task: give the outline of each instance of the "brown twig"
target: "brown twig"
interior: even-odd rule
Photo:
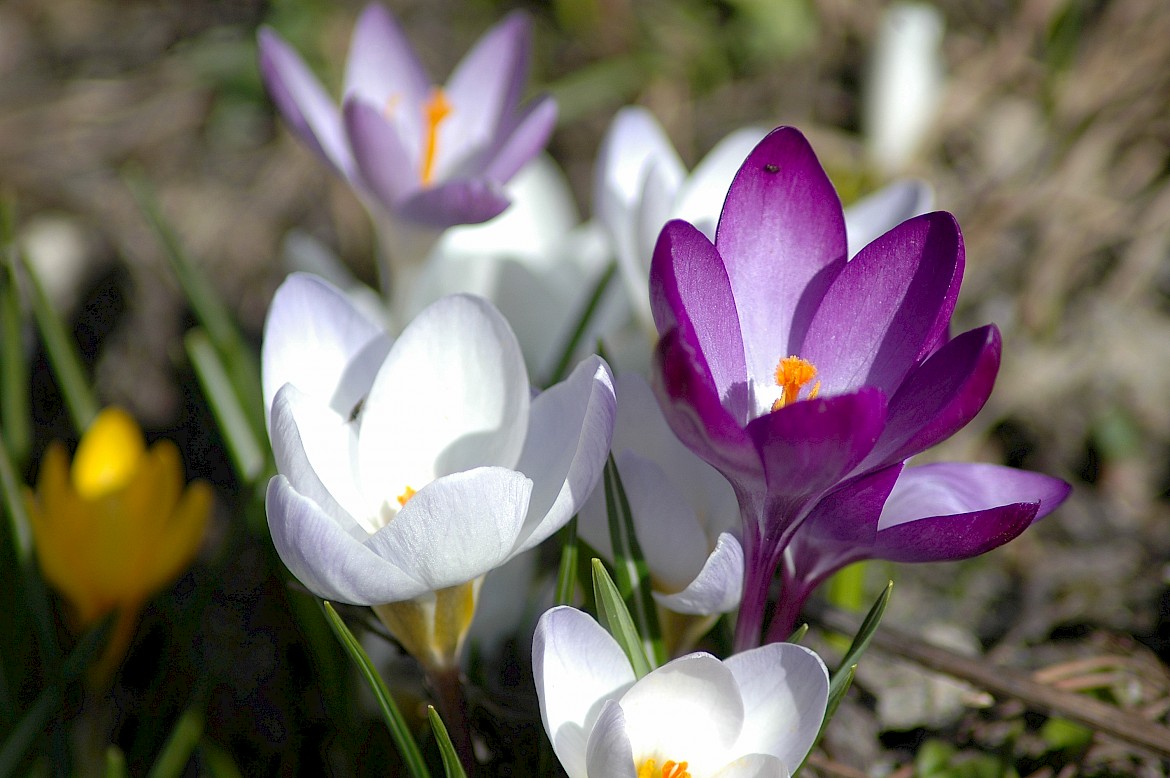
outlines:
[[[1170,729],[1152,722],[1129,711],[1080,695],[1060,690],[1037,682],[1024,672],[1003,666],[997,666],[938,647],[883,624],[874,635],[872,644],[881,650],[917,664],[927,669],[957,678],[997,696],[1017,699],[1032,709],[1071,720],[1097,732],[1150,752],[1162,759],[1170,757]],[[856,633],[860,623],[860,618],[835,609],[825,608],[818,615],[818,621],[828,628],[850,634]]]

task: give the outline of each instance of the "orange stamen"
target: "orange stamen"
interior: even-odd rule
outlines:
[[[780,360],[775,373],[775,378],[782,391],[781,396],[773,403],[772,410],[776,411],[797,400],[801,389],[816,377],[817,369],[812,363],[794,355]],[[810,391],[807,399],[813,399],[818,395],[821,382],[817,381]]]
[[[451,114],[453,107],[446,97],[442,89],[434,88],[423,109],[424,119],[424,133],[423,152],[421,168],[421,182],[423,186],[428,186],[433,182],[437,150],[437,137],[439,124]]]
[[[396,498],[401,507],[404,507],[409,500],[416,494],[416,490],[407,485],[403,493]]]
[[[659,772],[655,759],[646,759],[638,766],[637,778],[692,778],[688,770],[688,761],[676,762],[672,760],[666,760]]]

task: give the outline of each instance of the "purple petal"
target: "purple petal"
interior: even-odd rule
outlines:
[[[488,145],[517,107],[527,78],[531,32],[529,17],[522,12],[513,12],[484,35],[458,65],[448,82],[446,92],[454,110],[447,121],[448,140],[461,149],[472,149]]]
[[[815,308],[832,278],[845,265],[847,249],[844,221],[839,198],[806,140],[798,130],[782,126],[765,137],[745,161],[730,188],[716,233],[716,246],[723,259],[738,309],[750,376],[759,381],[770,379],[780,358],[796,353]]]
[[[390,12],[378,2],[372,2],[364,8],[355,26],[345,72],[343,98],[347,99],[354,96],[379,108],[395,103],[415,114],[428,96],[431,83],[408,40]]]
[[[861,553],[857,558],[864,558],[876,535],[879,516],[903,469],[902,463],[849,481],[820,500],[802,523],[793,540],[793,545],[811,548],[848,547]]]
[[[346,99],[343,109],[345,127],[355,160],[357,178],[363,187],[375,197],[388,212],[393,212],[406,197],[421,186],[420,172],[416,158],[407,151],[396,127],[374,106],[358,98]]]
[[[915,179],[900,179],[863,198],[845,209],[845,217],[850,257],[854,256],[864,247],[902,222],[931,210],[934,197],[930,185],[923,181]]]
[[[650,300],[656,326],[660,335],[677,326],[709,370],[718,398],[727,398],[734,385],[746,385],[747,372],[737,306],[722,258],[710,241],[691,224],[677,220],[668,223],[662,230],[655,247],[650,276]],[[749,408],[745,407],[739,415],[741,423],[747,422]]]
[[[429,590],[425,584],[409,575],[348,534],[343,528],[323,513],[315,503],[296,492],[283,475],[271,478],[267,491],[266,510],[273,542],[282,560],[295,577],[318,596],[338,602],[361,605],[380,604],[419,596]]]
[[[982,408],[992,390],[1000,362],[1001,340],[998,330],[993,324],[964,333],[952,340],[909,374],[890,402],[888,422],[879,441],[860,469],[868,469],[904,460],[944,440],[967,424]]]
[[[267,91],[293,132],[317,154],[345,178],[351,179],[354,165],[344,133],[337,107],[299,56],[281,37],[270,28],[262,27],[258,35],[260,69]]]
[[[481,178],[448,181],[416,192],[400,204],[399,212],[409,220],[438,229],[464,224],[477,224],[490,220],[504,211],[511,203],[500,182]]]
[[[878,437],[886,420],[886,398],[879,389],[866,387],[854,393],[797,402],[756,419],[746,429],[755,444],[764,463],[770,503],[798,506],[801,501],[835,485],[869,453]]]
[[[949,321],[963,266],[963,243],[957,224],[950,214],[937,212],[906,221],[864,248],[838,275],[816,311],[803,344],[796,353],[816,365],[822,392],[830,395],[846,392],[863,385],[876,386],[892,396],[908,373]]]
[[[1061,480],[1037,473],[997,465],[965,463],[938,463],[907,469],[899,480],[886,503],[879,521],[879,528],[873,556],[897,561],[923,562],[967,558],[999,546],[1017,536],[1033,522],[1047,515],[1066,499],[1072,487]]]
[[[546,96],[533,101],[515,121],[513,128],[500,137],[484,170],[485,177],[500,182],[507,182],[529,161],[544,149],[555,127],[557,118],[557,105],[552,98]]]

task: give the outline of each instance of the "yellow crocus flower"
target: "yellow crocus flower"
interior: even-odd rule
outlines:
[[[72,625],[80,632],[116,610],[118,615],[103,656],[94,672],[96,679],[107,679],[126,653],[145,602],[187,568],[202,542],[212,502],[210,486],[197,481],[184,488],[183,467],[177,447],[169,440],[160,440],[147,449],[140,427],[128,413],[113,406],[102,411],[82,437],[71,466],[65,446],[56,440],[48,447],[41,462],[35,491],[26,490],[26,500],[39,564],[46,580],[60,593],[70,608]]]

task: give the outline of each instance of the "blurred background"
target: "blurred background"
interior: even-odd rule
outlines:
[[[869,600],[890,576],[897,582],[887,622],[990,661],[1044,674],[1055,682],[1165,723],[1170,699],[1170,170],[1170,9],[1162,0],[943,0],[924,10],[847,0],[557,0],[546,2],[395,0],[388,2],[436,82],[441,82],[471,43],[509,9],[522,7],[534,17],[533,89],[557,95],[561,119],[549,150],[568,176],[585,219],[590,214],[592,166],[601,137],[618,107],[635,102],[653,110],[689,166],[734,128],[793,124],[804,130],[847,202],[898,176],[918,176],[935,187],[937,207],[954,212],[964,231],[968,262],[955,331],[993,321],[1004,331],[1003,367],[991,401],[974,423],[930,456],[1000,462],[1058,475],[1075,484],[1071,500],[1023,537],[982,559],[955,565],[865,569]],[[314,0],[9,0],[0,7],[0,192],[16,206],[16,236],[75,335],[102,401],[129,408],[153,439],[167,436],[180,444],[189,477],[209,480],[217,495],[211,528],[193,569],[150,604],[107,700],[76,692],[37,743],[43,753],[76,749],[76,740],[119,744],[132,774],[144,774],[184,711],[198,709],[203,734],[188,773],[395,775],[393,748],[372,708],[349,709],[358,688],[308,597],[287,587],[269,545],[242,514],[254,495],[238,483],[181,343],[193,320],[160,246],[124,182],[128,170],[151,184],[167,217],[256,347],[267,304],[286,271],[279,246],[289,228],[299,227],[331,247],[359,277],[373,281],[374,239],[363,206],[281,125],[259,82],[254,38],[259,24],[275,26],[336,91],[359,2]],[[915,666],[872,651],[862,664],[857,689],[831,729],[820,774],[1167,775],[1164,760],[927,674]],[[50,439],[77,440],[32,326],[27,329],[34,437],[22,476],[30,484]],[[5,637],[4,662],[25,672],[11,690],[19,710],[40,689],[30,641]],[[524,699],[531,689],[523,648],[513,647],[513,662],[484,685]],[[499,742],[534,752],[540,727],[500,712],[493,722]],[[63,764],[51,757],[20,763],[49,775]],[[21,634],[20,606],[7,601],[15,635]]]

